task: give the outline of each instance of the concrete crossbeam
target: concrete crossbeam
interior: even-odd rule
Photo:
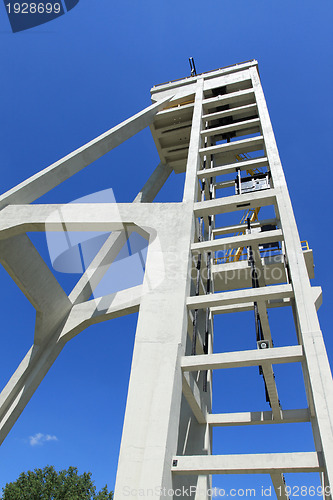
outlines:
[[[257,105],[255,104],[248,104],[250,105],[246,105],[217,112],[203,115],[202,119],[204,120],[202,121],[210,121],[219,119],[230,116],[236,116],[240,114],[256,113],[257,111]]]
[[[259,127],[260,121],[257,117],[256,119],[246,120],[232,124],[213,128],[205,129],[200,132],[203,137],[210,137],[216,135],[223,134],[239,130],[244,130],[246,129]]]
[[[271,205],[275,204],[276,197],[274,189],[267,189],[259,192],[237,195],[200,202],[195,202],[194,211],[196,217],[214,215],[221,213],[260,207]]]
[[[194,356],[185,356],[182,358],[181,365],[183,371],[191,371],[221,369],[257,366],[267,364],[282,364],[287,363],[300,362],[304,360],[303,349],[301,345],[284,347],[252,350],[200,355]]]
[[[208,98],[203,100],[203,106],[204,110],[208,110],[216,107],[228,104],[239,101],[240,103],[245,98],[254,97],[254,93],[253,89],[247,89],[232,93],[225,95],[221,95],[216,97]]]
[[[214,306],[210,308],[212,315],[219,314],[225,314],[237,312],[243,312],[253,310],[254,305],[252,301],[247,303],[240,303],[232,304],[221,306]],[[269,300],[265,303],[267,308],[275,308],[291,306],[291,298],[286,298]],[[321,287],[312,287],[313,291],[314,300],[319,295],[321,298]],[[320,305],[318,303],[318,308]]]
[[[230,226],[218,227],[212,230],[213,238],[214,238],[218,236],[222,236],[228,234],[244,231],[247,229],[247,225],[248,224],[244,223],[243,224],[239,224]],[[278,222],[276,218],[271,218],[273,219],[266,219],[254,222],[251,222],[251,228],[258,228],[264,225],[272,224],[273,225],[277,225]]]
[[[200,179],[208,177],[214,177],[227,174],[234,173],[238,170],[236,169],[244,170],[267,167],[268,163],[267,156],[262,158],[256,158],[252,160],[240,161],[220,166],[216,166],[213,168],[209,168],[201,170],[197,174]]]
[[[296,409],[294,410],[281,410],[281,420],[277,420],[273,418],[273,411],[244,412],[232,413],[210,414],[207,415],[207,420],[208,424],[214,427],[217,426],[235,426],[256,425],[267,424],[290,423],[310,422],[310,413],[309,409]]]
[[[246,302],[248,303],[237,304],[239,303],[222,306],[214,306],[210,308],[210,310],[213,315],[220,314],[226,314],[238,312],[242,312],[253,311],[254,303],[252,302]],[[286,301],[284,305],[282,298],[279,306],[286,305],[290,306],[290,299],[284,299]]]
[[[250,246],[255,243],[260,244],[270,243],[284,240],[282,232],[279,228],[278,230],[267,231],[258,233],[247,234],[229,237],[226,237],[219,239],[194,243],[190,246],[193,252],[208,252],[213,251],[224,250],[241,247]]]
[[[161,210],[163,211],[164,204],[136,203],[74,203],[73,204],[11,205],[4,208],[0,213],[0,238],[2,239],[29,231],[44,231],[46,226],[48,231],[63,231],[65,226],[67,231],[116,231],[123,230],[125,225],[133,226],[146,226],[150,227],[158,225],[161,218]],[[171,209],[179,204],[171,203],[167,206]]]
[[[173,474],[257,474],[282,472],[286,473],[315,472],[319,472],[323,470],[321,458],[316,452],[301,452],[299,453],[283,453],[261,454],[227,455],[215,455],[211,456],[207,455],[197,456],[173,456],[173,463],[177,460],[177,465],[172,467]]]
[[[252,287],[251,268],[248,264],[248,261],[244,259],[237,262],[218,264],[212,266],[212,273],[214,281],[214,293],[230,291],[237,289],[244,289]],[[285,269],[282,260],[281,255],[278,255],[276,259],[265,259],[265,264],[263,268],[262,274],[259,274],[259,283],[261,282],[260,286],[267,286],[285,283],[286,279],[285,274]],[[265,340],[270,340],[270,337],[265,336]],[[247,257],[244,253],[242,257]]]
[[[119,212],[119,205],[115,203],[111,204],[102,203],[98,204],[90,203],[84,204],[70,204],[62,205],[58,204],[28,205],[10,205],[4,208],[0,213],[0,230],[2,239],[10,236],[24,232],[33,231],[44,231],[47,223],[47,231],[63,231],[63,225],[66,224],[67,231],[82,231],[87,230],[104,231],[121,230],[128,221],[122,219]]]
[[[212,146],[205,148],[201,148],[199,151],[201,156],[207,155],[224,153],[232,151],[246,150],[248,147],[251,148],[255,147],[259,149],[264,149],[264,144],[263,137],[261,136],[235,141],[219,145]]]
[[[196,309],[211,307],[226,306],[224,305],[239,304],[263,300],[272,300],[288,298],[293,296],[292,286],[288,284],[284,285],[280,285],[270,286],[253,289],[248,289],[224,292],[202,296],[192,296],[187,298],[187,306],[191,309]]]

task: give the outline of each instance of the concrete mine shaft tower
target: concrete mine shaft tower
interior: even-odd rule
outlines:
[[[1,442],[8,433],[66,342],[92,323],[139,311],[115,491],[115,500],[124,498],[124,488],[135,490],[175,489],[190,485],[197,487],[191,498],[208,499],[212,474],[269,474],[278,497],[286,499],[284,472],[320,472],[324,487],[333,486],[333,398],[331,373],[317,315],[321,299],[321,287],[311,287],[309,278],[313,277],[312,251],[300,240],[255,60],[244,63],[156,86],[151,91],[152,105],[1,196],[0,257],[2,263],[37,310],[34,343],[0,396]],[[30,204],[36,199],[147,126],[151,129],[161,162],[132,204],[71,204],[63,206]],[[26,231],[45,231],[45,223],[51,231],[99,231],[113,231],[68,297],[62,289],[26,235]],[[278,425],[311,421],[316,451],[285,453],[226,455],[212,455],[212,430],[214,426]],[[259,366],[271,411],[212,413],[213,392],[212,375],[214,370]],[[91,294],[134,230],[149,240],[144,284],[91,301]],[[214,319],[217,315],[243,312],[253,310],[253,324],[257,337],[257,349],[232,352],[214,352]],[[301,362],[308,404],[306,408],[282,409],[272,365]],[[292,308],[298,345],[274,347],[267,312],[269,308]],[[186,173],[182,203],[151,203],[172,171]]]

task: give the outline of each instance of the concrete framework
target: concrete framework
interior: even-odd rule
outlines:
[[[321,472],[324,486],[333,485],[333,397],[331,373],[317,316],[322,290],[309,284],[313,269],[311,250],[302,248],[255,61],[251,61],[155,87],[151,90],[153,105],[22,183],[0,197],[0,259],[5,268],[36,309],[36,325],[33,345],[0,395],[0,437],[3,441],[66,343],[90,324],[139,311],[115,492],[116,500],[123,498],[125,490],[174,489],[196,485],[192,499],[208,499],[212,474],[269,473],[276,492],[284,491],[284,472]],[[110,204],[30,205],[36,199],[147,126],[151,129],[161,162],[132,204]],[[257,455],[212,455],[212,430],[214,426],[264,425],[311,421],[316,451]],[[27,236],[27,231],[44,231],[46,222],[48,231],[61,231],[65,223],[67,231],[113,231],[68,297],[62,289]],[[214,370],[249,366],[260,366],[272,411],[212,414],[212,378]],[[92,300],[91,295],[134,229],[149,240],[145,277],[142,285]],[[214,315],[245,311],[254,309],[259,344],[270,348],[227,353],[213,353]],[[282,409],[273,371],[273,363],[302,363],[308,408]],[[267,310],[272,307],[292,307],[299,345],[273,347]],[[186,173],[182,203],[151,203],[172,171]],[[240,223],[225,224],[223,215],[236,213],[247,211]],[[261,207],[273,207],[274,218],[259,219],[258,214]],[[228,192],[235,182],[229,174],[238,174],[238,195]],[[260,187],[241,192],[249,178]],[[269,180],[264,190],[259,186],[263,173]],[[61,210],[62,222],[53,214]]]

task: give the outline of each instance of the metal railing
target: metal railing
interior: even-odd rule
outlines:
[[[303,251],[310,250],[309,245],[307,240],[303,240],[302,242],[301,240],[301,247]]]
[[[240,224],[244,224],[244,229],[234,234],[234,236],[237,236],[245,234],[246,228],[246,222],[249,217],[251,223],[257,221],[258,221],[258,214],[260,210],[260,206],[256,208],[251,208],[245,211],[241,219]],[[228,249],[225,255],[219,259],[224,259],[223,263],[239,261],[243,251],[244,247],[240,247],[236,249]]]
[[[229,251],[228,250],[227,254],[220,257],[215,257],[213,261],[214,265],[222,264],[239,261],[247,260],[248,256],[247,251],[243,252],[246,247],[244,247],[240,250],[242,250],[237,257],[237,261],[234,257],[236,254],[232,255],[233,256],[228,255]],[[282,253],[282,249],[275,248],[269,249],[271,248],[259,248],[259,251],[262,257],[268,257],[280,254]],[[301,243],[301,247],[303,251],[309,251],[310,249],[309,244],[307,240],[303,240]],[[243,232],[239,234],[244,234]],[[239,248],[237,251],[241,249]]]

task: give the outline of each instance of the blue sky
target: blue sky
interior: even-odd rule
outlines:
[[[332,268],[326,263],[330,256],[331,186],[332,86],[333,7],[331,1],[243,0],[234,3],[229,1],[124,0],[120,2],[82,0],[67,14],[42,26],[15,35],[11,32],[4,6],[0,7],[1,121],[1,192],[5,191],[150,104],[150,88],[155,84],[190,75],[188,57],[194,56],[198,73],[254,58],[258,60],[260,73],[302,240],[307,239],[314,252],[316,278],[313,284],[323,286],[323,303],[319,315],[331,364],[333,359],[333,342],[331,334]],[[51,464],[59,469],[74,465],[81,471],[91,471],[99,489],[106,483],[112,488],[114,483],[135,330],[136,315],[90,327],[67,345],[0,449],[0,488],[24,470]],[[157,164],[159,158],[147,129],[42,198],[40,202],[67,202],[103,189],[112,188],[117,201],[131,201]],[[1,267],[1,325],[0,384],[2,388],[32,343],[35,313],[31,305]],[[277,430],[257,429],[220,429],[216,435],[215,453],[261,451],[297,451],[310,451],[313,447],[310,428],[306,424]],[[216,402],[216,411],[227,411],[268,409],[264,400],[262,382],[255,371],[247,370],[248,389],[241,386],[238,371],[219,374],[228,403]],[[283,408],[290,408],[305,405],[298,367],[284,367],[276,370]],[[270,314],[274,339],[281,345],[296,343],[289,313],[284,311],[282,321],[275,311]],[[158,201],[180,201],[182,178],[172,177],[158,197]],[[252,325],[254,319],[245,316],[240,319],[230,318],[222,328],[234,328],[240,343],[247,342],[254,348],[254,335],[250,340],[240,337],[245,325]],[[242,348],[221,333],[216,348],[223,350]],[[68,293],[77,277],[57,276]],[[45,254],[45,242],[34,235],[37,247]],[[232,485],[244,484],[244,478],[227,478]],[[256,480],[266,484],[264,477]]]

